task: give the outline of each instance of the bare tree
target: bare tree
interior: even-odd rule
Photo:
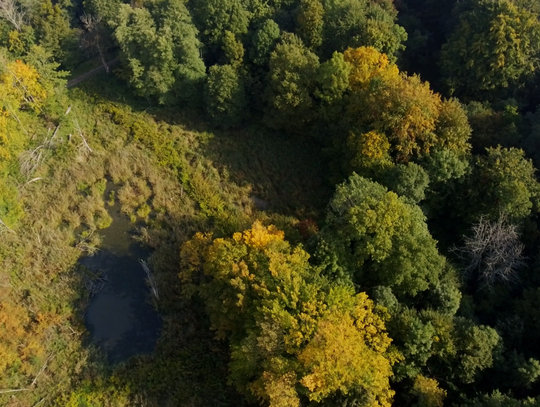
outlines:
[[[495,282],[509,283],[518,281],[517,270],[526,264],[522,253],[524,246],[520,241],[517,225],[508,224],[504,216],[494,223],[482,217],[472,228],[472,237],[464,237],[464,243],[462,247],[454,248],[454,252],[464,261],[464,273],[467,278],[476,278],[481,288],[491,288]]]
[[[16,0],[0,0],[0,16],[10,22],[14,26],[17,31],[21,31],[23,24],[24,26],[25,11],[19,6],[17,4]]]
[[[82,40],[83,47],[90,49],[96,49],[100,57],[102,63],[107,73],[109,73],[109,67],[105,60],[104,43],[105,34],[104,32],[104,28],[101,22],[101,17],[97,15],[89,14],[84,13],[80,18],[85,30]]]

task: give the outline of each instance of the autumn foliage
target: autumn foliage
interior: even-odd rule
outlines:
[[[390,406],[393,392],[389,387],[389,378],[392,374],[391,363],[397,356],[387,353],[391,341],[385,332],[383,311],[375,307],[364,293],[355,295],[350,286],[326,285],[308,263],[309,255],[300,247],[291,247],[280,230],[255,222],[250,230],[234,234],[232,238],[213,238],[209,235],[198,234],[182,246],[182,266],[180,275],[190,294],[197,293],[203,298],[214,329],[218,337],[229,339],[231,351],[230,376],[233,383],[248,396],[266,401],[273,407],[299,406],[302,398],[319,402],[338,393],[345,394],[352,390],[367,395],[371,401],[370,406]]]

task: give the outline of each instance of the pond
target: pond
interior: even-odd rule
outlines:
[[[150,290],[146,282],[147,276],[139,260],[149,257],[150,252],[132,238],[135,228],[128,217],[120,213],[119,204],[110,208],[109,213],[113,219],[112,225],[100,232],[102,239],[100,250],[96,254],[82,258],[79,262],[93,273],[103,276],[103,283],[100,289],[91,297],[85,313],[85,324],[89,332],[92,343],[101,348],[107,355],[109,362],[117,363],[137,354],[153,352],[161,327],[161,321],[151,302]]]

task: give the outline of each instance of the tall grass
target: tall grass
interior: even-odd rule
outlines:
[[[227,354],[208,334],[206,318],[197,304],[182,304],[179,300],[178,258],[180,244],[199,230],[222,235],[247,228],[254,219],[273,219],[294,234],[297,219],[317,218],[329,193],[323,177],[325,164],[315,148],[302,140],[285,140],[253,126],[241,131],[211,134],[191,116],[188,121],[181,115],[150,107],[144,112],[144,101],[127,98],[129,105],[122,101],[125,94],[116,85],[105,87],[95,82],[85,89],[105,89],[105,95],[78,89],[70,90],[70,121],[61,127],[46,155],[31,175],[38,180],[19,186],[19,199],[24,205],[24,216],[13,232],[0,234],[0,327],[9,325],[12,331],[0,330],[0,360],[4,354],[8,362],[0,365],[0,389],[26,389],[20,392],[0,393],[0,405],[13,406],[55,405],[64,406],[173,405],[177,406],[242,405],[234,391],[226,384]],[[166,323],[155,355],[138,357],[112,370],[105,365],[99,351],[86,346],[86,333],[82,318],[88,295],[84,288],[84,276],[77,264],[79,257],[100,248],[99,230],[111,223],[106,207],[117,199],[122,211],[135,222],[139,231],[137,238],[154,251],[149,261],[159,293],[159,309]],[[254,205],[254,196],[269,203],[266,214]],[[105,196],[105,185],[109,181],[115,184],[116,194]],[[17,335],[17,342],[8,340],[9,335]],[[83,139],[90,149],[80,147]]]

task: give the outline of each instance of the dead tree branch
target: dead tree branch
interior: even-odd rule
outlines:
[[[23,389],[12,389],[0,390],[0,394],[10,393],[14,392],[29,391],[32,389],[21,388]]]
[[[92,153],[93,151],[88,144],[85,137],[84,136],[81,128],[77,120],[75,118],[74,123],[76,128],[82,140],[82,144],[80,146],[79,144],[79,149],[83,155],[87,154],[88,153]]]
[[[16,233],[10,228],[0,219],[0,233],[5,230],[12,233]]]
[[[103,66],[108,74],[109,72],[109,66],[106,61],[105,56],[105,51],[106,47],[104,47],[103,42],[104,36],[105,38],[104,28],[100,21],[102,21],[101,16],[97,15],[89,14],[84,13],[80,18],[86,31],[82,38],[82,43],[85,48],[96,48]]]
[[[25,12],[22,8],[17,5],[15,0],[0,0],[0,16],[9,22],[14,26],[17,31],[21,31],[22,27],[24,24]]]
[[[524,246],[520,241],[517,225],[508,224],[505,218],[501,217],[497,222],[491,222],[482,217],[477,224],[472,226],[472,237],[464,237],[464,246],[452,249],[463,262],[464,266],[464,277],[469,278],[477,278],[481,288],[491,288],[496,282],[509,283],[518,281],[517,270],[526,265],[525,260],[522,254]]]
[[[34,379],[30,386],[30,387],[34,387],[39,377],[45,370],[49,361],[53,358],[54,355],[52,353],[47,359],[42,367]]]

